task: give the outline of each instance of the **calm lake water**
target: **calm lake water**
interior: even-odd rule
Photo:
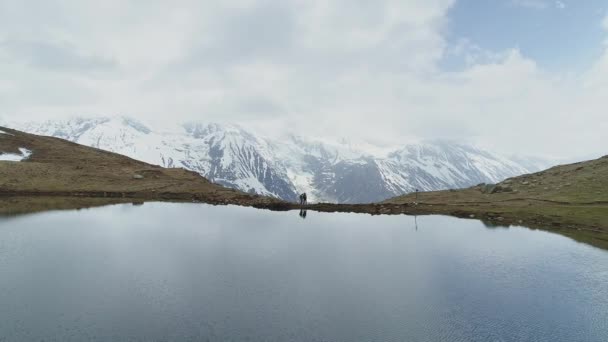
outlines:
[[[444,217],[376,216],[309,212],[305,220],[295,212],[273,212],[237,207],[215,207],[206,205],[146,203],[142,206],[120,205],[77,211],[52,212],[0,219],[0,341],[400,341],[608,341],[608,252],[554,234],[522,228],[486,228],[481,222]]]

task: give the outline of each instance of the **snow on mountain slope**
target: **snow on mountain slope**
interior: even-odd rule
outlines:
[[[348,143],[338,143],[317,138],[309,138],[290,134],[278,141],[271,141],[268,147],[272,151],[273,159],[287,172],[287,176],[299,193],[306,192],[310,202],[322,201],[337,202],[342,200],[333,193],[326,191],[322,186],[326,178],[333,179],[336,175],[330,170],[331,166],[346,160],[353,160],[361,157],[365,152]]]
[[[409,180],[409,184],[423,190],[452,187],[466,187],[474,183],[487,182],[494,182],[515,175],[530,172],[527,169],[511,161],[470,146],[439,141],[407,146],[401,150],[389,154],[388,160],[396,164],[399,170],[407,171],[407,175],[423,174],[427,176]]]
[[[214,182],[238,189],[295,201],[299,192],[307,192],[311,201],[327,201],[349,203],[374,202],[416,190],[433,190],[464,187],[484,182],[493,183],[512,176],[535,171],[513,161],[470,146],[437,141],[405,145],[392,151],[369,144],[287,135],[281,139],[272,139],[251,133],[237,125],[186,123],[173,132],[161,132],[127,117],[110,117],[7,125],[31,133],[54,136],[118,153],[137,159],[167,167],[183,167],[197,172]]]
[[[388,194],[408,193],[416,190],[427,191],[442,189],[465,187],[480,183],[493,183],[512,176],[527,173],[532,171],[513,162],[482,150],[465,145],[438,141],[409,145],[402,149],[389,154],[387,158],[373,160],[382,179],[383,193],[372,198],[384,196]]]
[[[207,155],[210,159],[210,168],[203,175],[221,184],[237,188],[246,191],[270,195],[289,200],[295,200],[297,196],[296,189],[289,180],[286,169],[273,157],[270,145],[266,140],[259,138],[235,125],[204,124],[190,123],[183,126],[189,137],[208,146]]]

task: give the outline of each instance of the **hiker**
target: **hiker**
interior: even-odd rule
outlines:
[[[307,203],[307,197],[306,193],[303,193],[299,196],[300,200],[300,205],[306,205]]]

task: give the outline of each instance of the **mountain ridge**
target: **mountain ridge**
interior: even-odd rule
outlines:
[[[417,190],[427,191],[466,187],[480,183],[495,183],[512,176],[537,171],[512,160],[468,145],[442,141],[428,141],[405,145],[395,149],[367,148],[346,141],[335,142],[285,133],[283,139],[273,139],[253,133],[236,124],[189,122],[178,125],[180,129],[163,131],[154,129],[132,118],[122,116],[118,117],[79,118],[64,120],[48,120],[44,122],[14,123],[5,125],[30,133],[58,137],[85,145],[126,155],[132,158],[165,167],[182,167],[198,173],[216,183],[251,193],[276,197],[295,202],[298,193],[307,192],[311,201],[346,203],[371,203]]]

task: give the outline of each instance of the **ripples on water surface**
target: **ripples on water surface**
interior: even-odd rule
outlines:
[[[305,220],[295,212],[278,213],[247,208],[198,205],[149,203],[143,206],[121,205],[78,211],[54,212],[0,219],[0,341],[74,341],[93,340],[134,341],[492,341],[608,341],[608,252],[554,234],[522,228],[487,228],[478,221],[441,217],[417,217],[417,227],[414,217],[308,213]]]

